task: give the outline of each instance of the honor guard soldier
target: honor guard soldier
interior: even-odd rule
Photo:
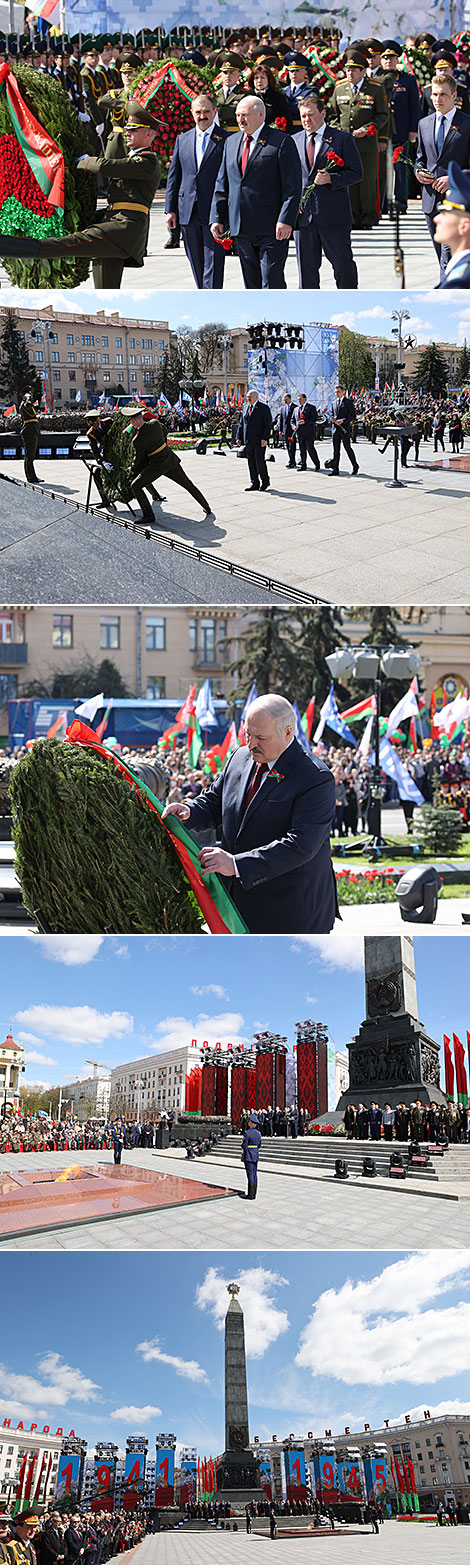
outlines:
[[[135,52],[128,49],[118,55],[116,63],[119,68],[117,73],[119,85],[114,84],[104,90],[99,102],[99,110],[103,117],[110,116],[113,129],[121,129],[125,126],[129,108],[129,100],[131,99],[135,80],[142,67],[142,62]]]
[[[226,132],[237,132],[239,128],[236,116],[236,108],[241,99],[245,94],[245,88],[240,79],[241,73],[244,68],[244,61],[242,56],[232,51],[220,55],[218,62],[221,80],[215,91],[215,97],[218,109],[218,117],[219,123]]]
[[[152,490],[153,481],[161,476],[170,479],[187,491],[202,508],[206,518],[213,515],[211,507],[201,492],[185,474],[178,456],[168,444],[161,423],[156,419],[144,420],[141,407],[132,404],[123,410],[123,417],[131,419],[134,455],[130,486],[133,495],[141,507],[143,523],[154,524],[154,514],[147,497],[146,491]]]
[[[378,156],[381,149],[387,145],[389,125],[389,112],[385,90],[382,84],[366,75],[367,55],[352,47],[347,52],[345,67],[345,79],[341,79],[336,86],[331,97],[329,107],[329,123],[342,130],[350,132],[358,144],[364,171],[363,179],[349,188],[354,228],[371,229],[379,222],[377,182]]]
[[[20,405],[19,410],[21,425],[21,432],[24,449],[24,471],[28,483],[35,484],[39,482],[34,465],[39,446],[39,424],[31,393],[26,392]]]
[[[94,151],[98,151],[101,146],[101,138],[104,127],[100,114],[99,101],[101,94],[101,85],[97,74],[98,58],[98,50],[93,40],[89,39],[85,43],[82,50],[80,72],[81,89],[84,103],[90,119],[90,141]]]
[[[399,44],[392,40],[388,40],[383,44],[381,56],[382,74],[377,74],[376,81],[381,81],[386,93],[391,118],[390,131],[393,150],[400,145],[406,153],[409,145],[417,142],[420,113],[420,98],[418,85],[415,75],[398,69],[398,60],[401,52]],[[394,198],[402,212],[406,212],[408,189],[408,172],[406,163],[399,160],[395,165],[395,179]]]
[[[293,51],[288,54],[286,62],[288,67],[289,77],[289,83],[284,89],[284,95],[288,102],[291,119],[290,127],[294,133],[299,132],[302,128],[302,122],[300,116],[300,105],[303,99],[309,96],[313,72],[308,58],[299,51]]]
[[[456,162],[449,162],[449,184],[444,200],[438,208],[435,219],[435,232],[437,241],[448,246],[451,252],[451,258],[447,264],[444,276],[439,284],[439,288],[470,288],[470,177],[467,170],[463,170]]]
[[[10,1565],[37,1565],[37,1558],[33,1540],[39,1529],[40,1519],[37,1513],[31,1509],[26,1509],[15,1517],[13,1524],[13,1533],[8,1545],[8,1554]]]
[[[160,180],[160,163],[152,147],[156,131],[163,124],[139,104],[133,104],[125,132],[128,151],[124,157],[113,157],[115,137],[111,137],[104,157],[82,156],[77,165],[82,172],[103,176],[108,182],[108,206],[86,230],[47,240],[0,235],[0,255],[31,257],[84,256],[93,263],[93,274],[96,288],[120,288],[124,266],[141,267],[147,248],[151,205]],[[109,146],[112,155],[107,156]]]
[[[113,60],[114,48],[111,36],[102,36],[95,41],[98,51],[98,64],[96,68],[96,80],[101,96],[108,91],[115,89],[119,90],[121,85],[120,72]],[[143,62],[139,61],[141,68]]]

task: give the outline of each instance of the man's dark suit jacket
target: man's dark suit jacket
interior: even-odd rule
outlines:
[[[196,159],[196,128],[191,128],[177,137],[169,170],[166,194],[165,211],[177,213],[182,226],[187,225],[194,213],[203,225],[209,225],[209,218],[215,182],[220,168],[227,132],[215,123],[198,171]]]
[[[248,406],[244,408],[240,418],[237,435],[237,439],[248,445],[260,446],[262,440],[269,440],[272,424],[271,411],[267,405],[258,400],[253,406],[250,414]]]
[[[220,223],[226,228],[228,223],[232,236],[240,234],[252,239],[268,236],[274,238],[277,222],[295,226],[301,192],[301,170],[292,137],[277,130],[263,126],[251,154],[243,177],[241,170],[241,154],[245,135],[236,132],[227,138],[212,203],[210,223]]]
[[[279,414],[279,432],[286,438],[290,438],[292,434],[298,412],[298,407],[292,402],[289,404],[282,404]]]
[[[38,1546],[40,1565],[55,1565],[58,1555],[65,1555],[66,1550],[64,1541],[52,1527],[46,1526],[41,1536]]]
[[[244,795],[255,768],[247,747],[240,747],[214,782],[191,806],[190,828],[196,830],[214,825],[222,848],[235,857],[239,876],[230,881],[230,892],[250,931],[254,933],[273,933],[330,932],[337,912],[335,876],[332,868],[329,837],[335,813],[335,786],[332,774],[323,762],[307,754],[295,738],[277,761],[272,775],[267,776],[243,816]]]
[[[297,409],[297,420],[296,427],[297,433],[301,435],[303,432],[312,436],[315,438],[316,432],[316,426],[318,414],[316,406],[307,402]]]
[[[327,125],[322,141],[319,156],[310,171],[306,155],[307,134],[303,129],[292,138],[300,160],[302,175],[302,192],[314,179],[317,172],[327,170],[331,177],[331,185],[317,186],[297,219],[296,228],[304,227],[310,222],[315,221],[318,227],[326,228],[341,226],[352,227],[352,215],[348,187],[361,181],[364,173],[362,161],[355,140],[350,133]],[[344,167],[339,169],[327,155],[328,147],[343,159]]]
[[[438,155],[435,141],[436,113],[428,115],[420,121],[418,135],[418,147],[415,170],[427,170],[438,178],[447,174],[449,163],[453,160],[466,170],[470,167],[470,117],[456,110],[439,155]],[[433,213],[443,198],[433,187],[424,185],[422,189],[423,212]]]

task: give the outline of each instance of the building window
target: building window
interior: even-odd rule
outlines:
[[[67,334],[66,337],[66,341],[67,345],[73,345],[74,339],[73,334]]]
[[[118,650],[120,647],[120,619],[105,618],[100,620],[100,648],[103,650]]]
[[[161,651],[166,650],[166,621],[164,617],[154,617],[146,619],[146,649],[150,651],[156,650]]]
[[[72,382],[76,382],[76,372],[74,369],[73,371],[69,371],[69,381]]]
[[[71,353],[68,353],[67,358],[68,363],[75,363],[75,355],[73,352],[69,352]]]
[[[120,348],[121,346],[122,348],[122,339],[120,336],[116,336],[115,342],[115,346]]]
[[[37,350],[35,353],[35,362],[38,363],[43,363],[44,361],[44,355],[42,350]]]
[[[58,341],[58,336],[57,332],[55,332],[51,331],[50,333],[49,331],[49,338],[53,343],[57,343]]]
[[[158,345],[160,350],[163,350],[165,345],[163,339],[159,339]]]
[[[166,690],[166,682],[164,676],[147,677],[146,700],[159,700],[165,698]]]
[[[189,621],[189,648],[190,652],[197,652],[197,620],[192,617]]]
[[[107,347],[108,347],[109,343],[108,342],[108,336],[102,336],[101,343],[102,341],[102,346]]]
[[[130,354],[129,359],[130,366],[131,365],[135,365],[136,361],[136,357],[135,354]]]
[[[52,363],[56,364],[60,362],[60,356],[58,351],[53,351],[51,356],[52,358]]]
[[[122,354],[117,354],[116,357],[116,364],[121,365],[123,364],[123,358]]]
[[[53,370],[53,379],[56,383],[56,381],[60,381],[61,375],[61,374],[60,370]]]
[[[137,375],[136,371],[131,371],[130,374],[130,382],[134,384],[135,383],[137,382]]]
[[[106,353],[102,355],[102,361],[103,365],[105,364],[109,364],[110,360],[109,359],[109,354]]]
[[[135,341],[134,337],[129,337],[129,347],[132,349],[136,348],[135,347]]]
[[[82,345],[87,347],[94,346],[94,337],[90,335],[82,335]]]
[[[200,623],[201,633],[201,652],[204,661],[211,661],[215,656],[215,619],[202,618]]]
[[[73,615],[55,614],[53,618],[52,643],[54,648],[73,648]]]
[[[109,382],[110,380],[110,373],[105,371],[103,375],[103,381],[105,382]]]

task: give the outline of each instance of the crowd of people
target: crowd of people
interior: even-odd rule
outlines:
[[[110,1559],[134,1549],[142,1540],[147,1530],[146,1520],[132,1513],[121,1511],[112,1512],[83,1510],[61,1514],[60,1510],[50,1510],[43,1513],[27,1507],[14,1516],[5,1511],[0,1517],[0,1560],[3,1565],[106,1565]]]
[[[243,1136],[247,1130],[250,1117],[256,1116],[257,1127],[262,1137],[291,1137],[295,1139],[308,1133],[311,1120],[311,1116],[307,1108],[292,1104],[284,1109],[274,1108],[270,1105],[266,1107],[255,1107],[249,1111],[243,1107],[241,1114],[240,1127],[233,1125],[234,1130],[240,1128]]]
[[[26,258],[86,256],[93,262],[96,286],[120,286],[124,265],[143,265],[147,249],[150,211],[160,180],[160,165],[153,148],[162,123],[152,111],[135,105],[141,68],[169,59],[202,67],[201,90],[191,101],[193,126],[177,135],[168,175],[166,207],[170,250],[183,243],[197,288],[222,288],[227,253],[237,250],[246,289],[283,287],[289,241],[294,238],[300,287],[319,288],[323,255],[331,262],[337,287],[358,288],[358,273],[351,246],[351,229],[372,230],[385,212],[406,212],[408,200],[422,197],[424,216],[439,264],[439,287],[470,286],[470,33],[439,40],[429,31],[397,39],[359,38],[345,45],[337,33],[318,27],[283,30],[246,28],[218,39],[203,28],[191,48],[176,34],[163,38],[149,33],[54,40],[36,36],[28,25],[22,39],[4,38],[3,58],[14,65],[17,58],[59,82],[87,130],[89,150],[81,159],[81,170],[108,187],[108,208],[88,227],[69,236],[40,239],[18,234],[0,236],[2,253]]]
[[[157,1132],[161,1129],[168,1129],[170,1137],[176,1113],[171,1109],[158,1111],[152,1121],[136,1122],[117,1116],[109,1120],[90,1119],[82,1122],[69,1112],[63,1120],[46,1113],[17,1113],[7,1112],[0,1120],[0,1154],[24,1152],[102,1151],[116,1149],[116,1143],[127,1150],[142,1148],[153,1148],[156,1144]]]
[[[399,1103],[394,1109],[387,1103],[382,1110],[374,1100],[368,1106],[361,1103],[356,1107],[350,1103],[345,1109],[343,1122],[349,1140],[397,1142],[421,1142],[435,1144],[446,1139],[453,1144],[470,1142],[470,1108],[450,1101],[445,1105],[439,1105],[433,1102],[425,1104],[417,1100],[412,1104]]]

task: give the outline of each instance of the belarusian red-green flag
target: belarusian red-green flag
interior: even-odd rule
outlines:
[[[187,727],[188,760],[191,767],[196,767],[202,746],[202,741],[199,723],[194,711],[188,714]]]
[[[313,724],[315,707],[315,697],[312,697],[308,704],[306,709],[301,719],[301,725],[310,743],[313,728]]]

